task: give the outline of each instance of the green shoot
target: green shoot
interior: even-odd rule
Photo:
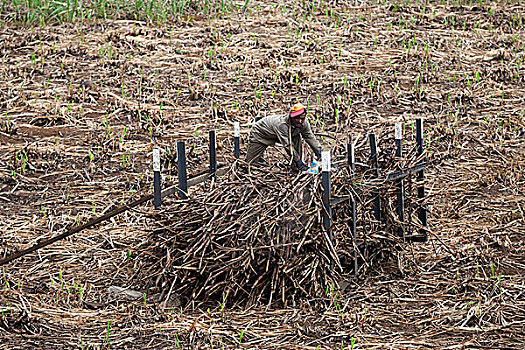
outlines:
[[[64,284],[62,272],[61,268],[59,271],[59,279],[61,287],[62,290],[64,286]]]
[[[225,299],[226,297],[224,292],[223,291],[222,298],[222,302],[220,302],[220,311],[223,312],[225,308]]]
[[[353,350],[356,342],[357,340],[357,338],[353,337],[351,339],[351,343],[350,350]]]
[[[239,341],[239,345],[243,344],[242,343],[242,339],[244,334],[244,330],[241,330],[240,332]]]
[[[104,339],[104,343],[105,345],[109,345],[111,343],[109,339],[110,335],[110,326],[109,319],[107,322],[106,331]]]

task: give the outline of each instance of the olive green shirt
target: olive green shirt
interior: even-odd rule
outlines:
[[[292,140],[300,134],[313,151],[321,150],[321,145],[314,135],[308,121],[306,119],[300,127],[293,127],[290,122],[289,114],[282,114],[280,115],[276,115],[268,116],[259,120],[252,126],[250,134],[250,141],[258,142],[267,146],[273,146],[277,142],[281,143],[288,154],[292,153],[293,161],[296,162],[300,160],[300,156],[294,148]]]

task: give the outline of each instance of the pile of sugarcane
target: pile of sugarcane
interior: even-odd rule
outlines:
[[[318,297],[323,295],[327,287],[339,281],[341,275],[352,267],[356,244],[349,230],[349,203],[339,205],[332,228],[333,238],[323,227],[322,185],[320,176],[297,174],[279,169],[248,169],[234,166],[229,173],[193,192],[188,200],[171,200],[166,202],[152,220],[152,234],[138,249],[143,267],[139,276],[150,287],[161,288],[166,297],[175,295],[187,302],[193,300],[241,300],[247,303],[271,303],[275,301],[287,302],[303,296]],[[374,226],[366,189],[358,189],[347,169],[343,167],[334,174],[334,194],[354,193],[361,214],[357,223],[360,231],[357,242],[366,243],[357,256],[362,263],[369,264],[372,253],[370,246],[380,248],[397,241],[391,225],[384,227]],[[380,194],[385,197],[390,190],[385,185]]]

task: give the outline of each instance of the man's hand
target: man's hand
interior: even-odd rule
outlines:
[[[300,158],[296,163],[298,170],[302,172],[308,170],[308,168],[303,162]]]
[[[315,149],[314,152],[316,159],[316,160],[320,161],[322,156],[321,157],[321,153],[322,149],[320,147],[319,149]]]

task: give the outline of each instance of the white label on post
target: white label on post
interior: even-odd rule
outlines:
[[[397,140],[401,140],[402,138],[402,123],[400,122],[396,122],[395,125],[395,139]]]
[[[235,122],[234,125],[234,137],[239,137],[240,135],[240,126],[239,122]]]
[[[351,155],[350,153],[351,159],[351,163],[354,164],[355,164],[355,154],[354,147],[352,144],[351,151]]]
[[[322,171],[325,172],[330,172],[331,170],[331,168],[330,151],[322,151]]]
[[[157,148],[153,150],[153,171],[159,171],[160,173],[160,152]]]

